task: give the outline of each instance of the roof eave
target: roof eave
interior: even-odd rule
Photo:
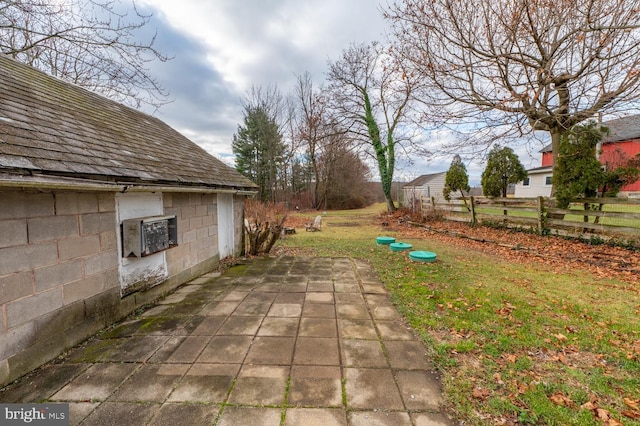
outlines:
[[[257,188],[248,186],[229,186],[198,184],[173,184],[166,182],[131,182],[112,180],[103,180],[63,176],[58,176],[35,174],[23,174],[0,172],[0,188],[29,188],[67,190],[84,190],[114,192],[170,192],[177,193],[181,192],[202,193],[232,193],[242,195],[254,195],[258,192]]]

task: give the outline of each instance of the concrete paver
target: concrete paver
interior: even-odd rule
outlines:
[[[447,426],[454,424],[442,411],[443,398],[424,346],[406,325],[371,268],[365,262],[344,258],[281,257],[257,260],[232,268],[222,275],[216,272],[204,275],[183,286],[134,318],[127,319],[71,350],[65,355],[0,391],[0,402],[69,402],[71,425],[251,425],[306,426],[386,425]]]

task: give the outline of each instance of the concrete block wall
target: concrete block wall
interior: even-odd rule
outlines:
[[[216,268],[219,262],[216,194],[163,193],[164,214],[177,214],[179,245],[166,251],[169,277],[164,282],[149,289],[121,297],[120,285],[115,194],[110,192],[38,191],[0,189],[0,387],[58,356],[62,352],[129,314],[139,307],[155,300],[184,283]],[[242,210],[234,209],[234,221],[241,225]],[[237,205],[241,207],[243,198],[239,197]]]
[[[0,190],[0,302],[0,383],[4,383],[47,361],[79,340],[75,329],[88,327],[96,330],[104,325],[109,310],[117,310],[115,305],[119,289],[114,197],[112,193],[92,193],[53,191]],[[85,301],[94,296],[112,300],[105,306],[103,315],[88,315]]]
[[[218,238],[217,227],[217,203],[215,194],[185,193],[163,193],[164,210],[166,215],[176,215],[178,220],[178,246],[166,252],[169,275],[174,275],[215,258],[216,264],[219,260]]]

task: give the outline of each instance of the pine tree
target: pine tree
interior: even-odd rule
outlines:
[[[460,155],[455,155],[445,177],[445,186],[443,192],[444,197],[448,202],[451,198],[451,193],[453,192],[460,191],[461,196],[465,204],[467,204],[464,194],[464,191],[469,191],[470,187],[468,183],[468,174],[465,166],[462,162]]]
[[[278,181],[279,169],[282,164],[286,148],[277,124],[275,118],[270,117],[266,108],[260,106],[256,107],[246,107],[244,114],[244,124],[238,126],[238,131],[233,135],[232,149],[236,157],[236,170],[256,183],[259,187],[259,199],[264,202],[269,201],[276,201],[276,191],[278,187]]]
[[[506,197],[509,184],[514,184],[527,178],[527,172],[520,162],[518,157],[512,149],[508,147],[495,146],[488,155],[487,160],[487,165],[481,176],[481,183],[484,195],[495,197]]]

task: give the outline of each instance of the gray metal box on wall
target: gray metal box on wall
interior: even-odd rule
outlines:
[[[157,216],[142,218],[128,219],[122,221],[122,237],[123,257],[144,257],[167,249],[178,245],[177,238],[177,219],[175,215],[173,216]]]

